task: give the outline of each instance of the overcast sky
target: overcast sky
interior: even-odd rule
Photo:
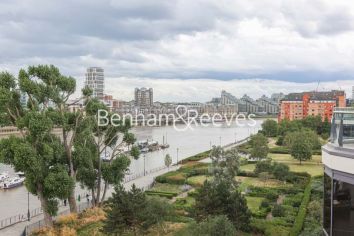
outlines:
[[[1,0],[0,5],[0,68],[16,74],[19,68],[38,64],[53,64],[59,67],[64,74],[76,77],[81,87],[86,67],[99,65],[105,69],[107,91],[122,99],[132,99],[134,86],[153,86],[155,90],[155,98],[162,101],[183,100],[205,101],[220,94],[221,88],[240,96],[246,92],[254,96],[280,91],[286,92],[304,90],[325,89],[344,89],[349,93],[354,81],[354,1],[348,0],[220,0],[99,0],[95,1],[85,0],[70,1],[60,0]]]

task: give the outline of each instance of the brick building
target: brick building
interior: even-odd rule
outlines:
[[[284,119],[293,120],[302,119],[308,116],[315,116],[320,115],[324,121],[325,117],[329,120],[331,120],[334,108],[335,107],[346,107],[346,97],[344,91],[333,90],[329,92],[315,92],[291,93],[285,96],[280,102],[280,111],[278,117],[279,122]]]

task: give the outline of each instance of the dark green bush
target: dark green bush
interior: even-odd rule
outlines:
[[[280,205],[276,204],[276,206],[275,204],[272,210],[272,215],[275,217],[283,217],[285,214],[285,209]]]
[[[310,200],[311,192],[311,182],[309,182],[304,192],[304,194],[301,205],[299,209],[299,211],[294,223],[294,227],[293,225],[290,235],[291,236],[298,236],[302,230],[304,222],[306,216],[306,212],[308,204]]]
[[[288,148],[281,146],[277,147],[274,147],[269,149],[269,153],[280,154],[289,154],[290,152]]]

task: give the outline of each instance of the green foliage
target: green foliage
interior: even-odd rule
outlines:
[[[133,146],[132,147],[130,151],[130,155],[136,160],[139,159],[140,153],[141,155],[140,149],[136,146],[135,145]]]
[[[265,160],[263,161],[259,161],[256,163],[256,167],[255,168],[254,173],[258,175],[259,173],[264,172],[271,172],[272,170],[272,165],[271,160]]]
[[[246,200],[237,189],[235,189],[231,182],[224,179],[219,179],[221,180],[211,182],[205,181],[202,187],[196,191],[196,198],[195,196],[196,203],[195,208],[195,212],[197,219],[206,219],[210,215],[218,215],[223,214],[227,216],[229,220],[233,223],[236,229],[246,230],[245,231],[249,230],[249,225],[251,213],[247,207],[247,203]]]
[[[289,154],[290,152],[289,148],[288,147],[280,146],[276,146],[278,147],[273,147],[269,149],[270,154],[271,153],[278,154]]]
[[[268,152],[269,150],[268,145],[268,141],[267,139],[263,134],[259,133],[258,134],[251,136],[250,144],[252,145],[251,155],[253,158],[257,158],[262,159],[267,158]]]
[[[285,210],[281,205],[277,204],[275,204],[272,210],[272,215],[275,217],[283,217],[285,214]]]
[[[168,154],[166,154],[164,161],[165,162],[165,166],[169,168],[170,167],[172,163],[172,159],[170,155]]]
[[[299,210],[298,214],[295,220],[294,226],[293,226],[291,231],[290,236],[296,236],[300,234],[302,230],[305,218],[306,217],[307,207],[309,203],[311,194],[311,182],[309,182],[304,191],[304,196],[301,204]]]
[[[286,165],[286,164],[274,162],[273,165],[271,174],[272,173],[276,179],[281,180],[286,180],[289,174],[289,166]]]
[[[233,225],[224,214],[219,216],[213,216],[215,217],[210,216],[206,219],[199,223],[191,223],[184,232],[179,235],[186,235],[203,236],[233,236],[237,233]]]
[[[135,234],[144,232],[153,225],[162,223],[167,216],[171,214],[171,209],[168,203],[159,199],[153,198],[147,198],[142,190],[138,189],[133,185],[130,191],[125,191],[123,186],[116,186],[115,191],[112,196],[108,201],[108,207],[106,208],[107,218],[104,222],[103,231],[109,234],[123,234],[124,232],[131,231]]]
[[[262,130],[264,134],[268,137],[276,137],[278,132],[278,125],[276,121],[271,119],[268,119],[262,123]]]
[[[297,132],[292,134],[290,145],[290,152],[294,159],[299,160],[301,165],[301,161],[305,161],[311,159],[312,155],[313,144],[311,144],[310,140],[306,138],[307,133],[305,132]]]

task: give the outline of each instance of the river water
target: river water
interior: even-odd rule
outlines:
[[[170,147],[166,149],[153,152],[147,153],[136,160],[131,160],[130,171],[131,174],[144,172],[144,158],[146,171],[164,166],[164,158],[166,154],[170,154],[174,164],[179,160],[185,159],[190,156],[207,150],[214,145],[226,145],[245,138],[259,130],[263,119],[257,119],[255,126],[251,127],[247,124],[253,123],[250,120],[240,121],[237,125],[235,121],[229,126],[224,123],[220,123],[216,126],[209,125],[208,127],[196,126],[194,125],[187,129],[182,125],[178,126],[179,129],[186,129],[183,131],[177,131],[173,126],[153,127],[139,127],[133,128],[132,132],[136,135],[137,140],[154,140],[162,144],[164,137]],[[0,220],[12,216],[19,214],[23,214],[27,212],[27,192],[26,187],[22,186],[14,189],[6,190],[0,190]],[[30,195],[29,200],[30,210],[40,207],[40,204],[36,196]],[[9,166],[0,164],[0,172],[7,171],[10,175],[14,175],[13,169]],[[79,185],[77,191],[80,192]]]

